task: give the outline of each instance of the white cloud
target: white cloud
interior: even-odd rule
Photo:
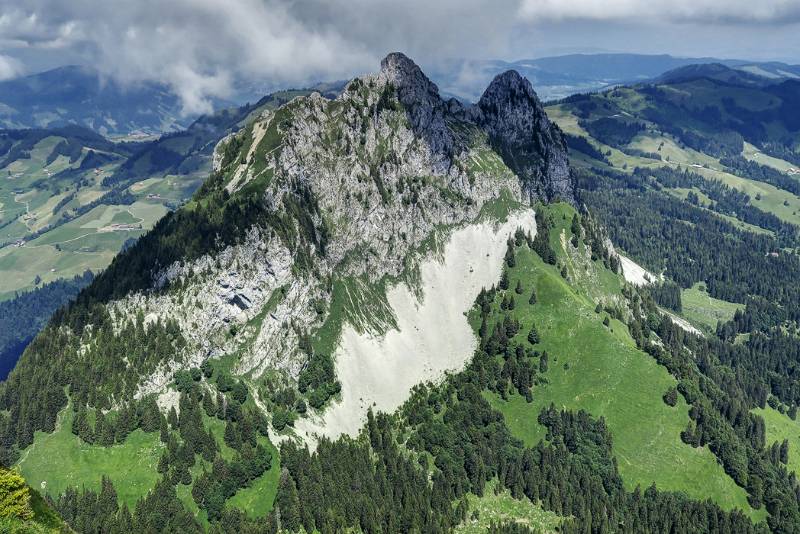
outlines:
[[[278,1],[232,0],[225,2],[209,0],[137,0],[133,2],[108,2],[100,0],[76,0],[66,3],[55,0],[30,0],[21,7],[6,0],[0,0],[0,48],[16,47],[56,49],[81,48],[89,63],[123,81],[155,80],[169,84],[182,97],[186,112],[206,111],[210,96],[225,97],[230,93],[232,81],[240,77],[257,77],[297,83],[349,73],[368,64],[364,52],[335,32],[307,26],[292,16]]]
[[[400,50],[428,65],[449,57],[489,58],[506,56],[529,57],[535,54],[534,42],[546,46],[554,44],[551,36],[570,38],[553,21],[585,20],[630,22],[630,26],[678,20],[724,22],[749,21],[782,24],[800,19],[800,3],[795,0],[547,0],[143,0],[125,1],[112,0],[0,0],[0,55],[33,57],[36,52],[88,64],[124,81],[158,81],[168,84],[181,96],[186,112],[209,110],[209,97],[228,97],[236,80],[256,80],[279,85],[297,85],[322,80],[340,79],[375,68],[379,59],[389,51]],[[587,33],[583,30],[573,32],[576,39]]]
[[[793,24],[800,21],[800,4],[795,0],[601,0],[522,0],[520,14],[527,19],[541,21],[579,19],[583,20],[665,22],[693,22],[701,24],[715,23],[732,24],[742,23],[749,24]]]
[[[426,0],[356,0],[333,2],[322,0],[170,0],[138,0],[131,2],[96,0],[28,0],[21,4],[14,0],[0,0],[0,50],[11,48],[80,50],[88,63],[123,81],[153,80],[167,83],[180,95],[187,113],[209,109],[208,97],[227,97],[235,80],[256,79],[279,84],[299,84],[328,79],[341,79],[376,67],[378,60],[388,51],[399,50],[430,59],[476,52],[487,54],[500,51],[507,43],[508,27],[516,23],[519,0],[500,0],[491,6],[484,0],[433,2]]]
[[[0,55],[0,81],[16,77],[21,74],[23,69],[21,64],[13,58],[2,55]]]

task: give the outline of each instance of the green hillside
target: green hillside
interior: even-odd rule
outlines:
[[[546,380],[535,388],[532,403],[519,395],[510,395],[506,401],[496,394],[487,395],[492,405],[503,413],[512,432],[531,447],[545,437],[548,430],[537,421],[539,411],[553,403],[560,409],[584,410],[597,417],[604,417],[614,441],[614,451],[622,477],[628,489],[655,483],[662,490],[683,492],[695,499],[711,498],[726,509],[739,508],[747,511],[755,519],[762,519],[765,512],[752,510],[747,502],[746,493],[726,474],[708,449],[694,449],[681,441],[680,434],[689,421],[688,408],[682,397],[674,408],[665,404],[661,395],[677,384],[674,378],[649,355],[637,349],[624,323],[611,317],[608,327],[602,321],[610,315],[605,311],[595,312],[596,302],[619,303],[624,301],[619,282],[605,284],[606,293],[594,297],[581,289],[580,281],[595,280],[607,272],[601,263],[591,261],[583,244],[576,250],[568,243],[571,238],[569,226],[574,211],[561,205],[548,210],[555,222],[551,241],[560,263],[568,265],[566,280],[555,265],[548,265],[532,251],[523,248],[517,253],[515,266],[509,269],[509,287],[516,288],[518,281],[524,290],[512,314],[520,323],[522,333],[535,324],[542,340],[536,348],[549,354]],[[537,304],[529,305],[525,297],[533,289],[537,294]],[[558,239],[563,232],[566,240]],[[473,314],[473,324],[479,319]]]
[[[690,69],[680,75],[664,77],[655,83],[616,88],[599,93],[573,96],[549,107],[547,112],[569,134],[589,139],[595,150],[572,143],[571,158],[576,167],[631,173],[635,168],[654,169],[662,167],[695,173],[710,183],[720,182],[746,195],[749,209],[773,215],[782,222],[792,225],[793,244],[797,245],[797,228],[800,224],[800,145],[797,141],[800,128],[791,110],[800,98],[800,84],[793,81],[778,83],[757,83],[739,72],[719,65]],[[716,202],[707,203],[709,208],[749,229],[774,232],[774,225]],[[672,187],[667,190],[685,196],[687,191]]]

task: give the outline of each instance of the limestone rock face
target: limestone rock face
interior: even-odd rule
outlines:
[[[529,82],[512,71],[497,77],[474,107],[441,98],[435,84],[405,55],[393,52],[382,61],[380,72],[352,80],[337,98],[330,100],[317,94],[296,98],[279,109],[257,116],[245,128],[221,141],[215,150],[214,175],[195,198],[196,205],[211,204],[204,194],[222,200],[231,226],[248,229],[246,234],[193,258],[153,267],[153,287],[107,304],[112,317],[121,321],[138,313],[152,320],[174,319],[186,341],[185,349],[141,381],[138,395],[163,392],[177,370],[198,366],[207,359],[237,354],[233,372],[257,380],[265,373],[286,385],[294,385],[309,356],[307,340],[323,329],[335,309],[335,321],[378,336],[394,326],[396,319],[386,301],[386,286],[414,281],[419,265],[436,252],[436,243],[450,232],[475,222],[489,203],[496,202],[510,209],[556,198],[575,201],[562,132],[549,121]]]
[[[501,154],[509,167],[518,174],[523,184],[523,190],[531,197],[537,197],[550,201],[557,198],[574,202],[574,183],[570,176],[567,147],[561,130],[549,120],[529,81],[514,71],[508,71],[495,77],[480,99],[474,114],[475,120],[487,130],[493,145]]]
[[[413,132],[425,140],[434,154],[452,155],[455,144],[453,132],[447,126],[446,115],[461,112],[461,106],[454,100],[457,107],[453,109],[441,99],[438,88],[411,59],[401,53],[396,52],[388,55],[381,63],[381,75],[396,89],[399,102],[404,106]]]

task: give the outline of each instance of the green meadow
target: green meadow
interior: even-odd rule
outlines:
[[[493,392],[485,394],[493,406],[503,413],[512,432],[530,446],[545,438],[546,430],[536,421],[540,410],[553,403],[560,408],[586,411],[596,417],[604,417],[613,438],[613,449],[622,476],[628,489],[655,483],[661,490],[680,491],[695,499],[712,499],[725,509],[741,508],[757,520],[765,518],[765,511],[754,511],[747,502],[745,491],[734,483],[707,448],[694,448],[681,442],[680,433],[689,423],[688,406],[681,396],[676,407],[668,407],[661,398],[667,389],[676,385],[675,379],[650,356],[637,349],[624,324],[611,318],[608,327],[603,325],[606,312],[595,313],[595,304],[600,295],[591,295],[583,287],[593,286],[613,290],[614,285],[608,278],[605,283],[596,284],[608,271],[568,243],[563,247],[559,236],[562,232],[569,236],[570,208],[559,206],[552,209],[556,226],[551,232],[553,247],[568,267],[569,281],[562,278],[557,267],[545,264],[536,254],[525,247],[518,249],[516,267],[509,269],[510,287],[514,288],[519,280],[526,296],[535,287],[539,302],[530,306],[525,298],[519,298],[513,314],[520,322],[522,338],[535,323],[542,340],[536,349],[548,351],[550,368],[544,375],[546,382],[535,386],[531,404],[519,395],[510,395],[506,401]],[[610,293],[605,296],[606,303],[623,296]],[[620,280],[611,272],[618,289]],[[470,318],[475,322],[477,316],[474,310]],[[592,284],[582,282],[591,276]]]

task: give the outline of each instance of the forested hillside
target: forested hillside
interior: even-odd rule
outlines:
[[[529,82],[513,71],[497,75],[475,106],[448,100],[409,58],[395,52],[382,61],[380,72],[353,79],[335,99],[315,94],[266,101],[209,153],[214,170],[186,204],[167,214],[123,252],[37,335],[0,389],[0,464],[16,467],[72,529],[79,532],[782,532],[800,530],[800,422],[796,421],[798,403],[800,228],[792,164],[796,126],[778,110],[792,101],[790,86],[752,80],[745,74],[691,69],[652,84],[581,96],[544,108]],[[685,91],[725,85],[731,98],[703,108],[673,93],[675,82]],[[743,110],[752,95],[762,98],[763,132]]]
[[[0,303],[0,380],[4,380],[29,342],[47,323],[54,312],[59,308],[69,303],[93,278],[93,274],[88,270],[83,275],[67,280],[59,280],[48,283],[32,291],[19,294],[14,298]]]

